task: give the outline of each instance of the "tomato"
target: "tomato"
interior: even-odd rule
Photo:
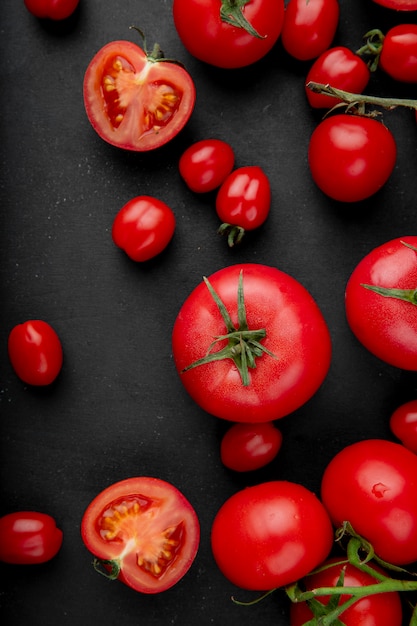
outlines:
[[[346,626],[402,626],[402,606],[399,593],[394,592],[370,595],[357,601],[340,615],[341,622]],[[306,589],[311,590],[326,587],[337,587],[340,576],[344,570],[343,586],[348,587],[362,587],[374,584],[379,581],[369,573],[363,571],[350,564],[345,565],[340,563],[340,559],[332,558],[323,563],[319,571],[308,576],[303,581]],[[306,602],[291,603],[290,614],[290,626],[303,626],[313,618],[313,612]],[[389,575],[381,568],[371,562],[367,565],[378,573]],[[316,597],[322,604],[327,605],[329,601],[329,596]],[[340,597],[338,604],[344,604],[351,596],[344,594]]]
[[[165,249],[173,237],[176,223],[174,214],[170,207],[160,200],[149,196],[138,196],[127,202],[120,210],[115,217],[112,228],[112,238],[115,244],[126,252],[131,259],[138,262],[144,262],[156,256]]]
[[[194,108],[196,95],[194,83],[186,69],[179,64],[164,59],[157,44],[150,55],[130,41],[114,41],[101,48],[93,58],[88,66],[85,74],[83,91],[85,108],[90,123],[99,136],[108,143],[123,149],[141,152],[155,149],[169,142],[180,132],[188,121]]]
[[[363,200],[375,194],[388,180],[395,166],[397,149],[393,135],[382,123],[372,118],[348,114],[338,114],[324,119],[315,129],[310,139],[308,159],[313,180],[326,195],[335,200],[343,202],[355,202]]]
[[[322,84],[328,84],[336,88],[355,93],[362,93],[369,81],[370,77],[370,71],[364,60],[359,56],[346,47],[338,46],[329,49],[322,53],[313,63],[306,77],[306,86],[310,81]],[[334,97],[316,93],[306,87],[306,94],[310,105],[314,108],[331,108],[342,101]]]
[[[24,565],[44,563],[52,559],[60,550],[63,540],[63,532],[56,525],[54,518],[47,514],[31,511],[20,511],[7,514],[0,518],[0,561],[7,563]]]
[[[288,54],[296,59],[303,61],[314,59],[328,49],[334,38],[338,24],[340,11],[338,0],[289,0],[286,6],[284,21],[281,36],[282,45]]]
[[[78,6],[79,0],[24,0],[25,5],[29,12],[35,16],[42,19],[45,18],[59,21],[70,17]]]
[[[63,352],[60,340],[56,332],[51,325],[42,320],[29,320],[21,324],[16,325],[10,332],[8,340],[8,353],[11,364],[18,377],[27,384],[35,386],[43,386],[51,384],[57,377],[61,370],[63,361]]]
[[[234,163],[234,152],[231,146],[227,142],[217,139],[206,139],[197,142],[187,148],[180,158],[179,165],[180,174],[190,189],[197,193],[202,193],[212,191],[220,186],[233,169]]]
[[[272,421],[292,412],[304,404],[317,391],[327,374],[331,357],[331,342],[328,328],[320,309],[311,295],[298,281],[278,269],[260,264],[232,265],[219,270],[196,287],[183,304],[174,323],[172,341],[174,362],[184,387],[199,406],[209,413],[229,421],[254,423]],[[224,318],[215,299],[215,293],[226,309]]]
[[[390,418],[389,425],[392,432],[401,442],[408,449],[417,454],[417,400],[412,400],[399,406],[392,414]]]
[[[335,455],[324,471],[321,489],[322,500],[335,526],[341,526],[344,521],[348,521],[356,532],[372,544],[377,555],[385,561],[397,565],[405,565],[417,560],[417,456],[400,444],[378,439],[362,441],[349,445]]]
[[[410,83],[417,83],[417,24],[400,24],[392,28],[388,31],[383,39],[379,59],[379,67],[392,78],[398,81]]]
[[[328,556],[333,543],[333,532],[330,520],[322,504],[314,494],[302,485],[286,481],[272,481],[243,489],[230,497],[221,507],[214,518],[211,534],[211,543],[214,558],[220,570],[227,579],[235,585],[244,589],[263,591],[281,587],[300,579],[312,570]]]
[[[392,9],[398,11],[413,11],[417,10],[417,0],[373,0],[374,2],[387,8]]]
[[[192,565],[198,550],[200,535],[199,523],[195,510],[182,493],[171,484],[161,479],[150,477],[132,477],[110,485],[97,495],[88,506],[83,516],[81,524],[81,535],[85,545],[109,573],[110,578],[119,580],[136,591],[149,594],[159,593],[173,586],[183,577]]]
[[[417,237],[413,236],[393,239],[375,248],[358,263],[348,280],[345,293],[345,305],[348,324],[356,337],[368,350],[380,359],[393,366],[406,370],[417,371],[417,338],[416,334],[417,312],[415,289],[417,282]]]
[[[284,0],[173,0],[173,15],[175,27],[182,42],[189,53],[201,61],[222,68],[238,68],[250,65],[264,57],[273,47],[280,35],[284,17]]]
[[[220,448],[221,460],[224,465],[230,469],[240,472],[252,471],[261,468],[273,460],[278,453],[282,443],[282,432],[271,422],[252,423],[236,423],[225,433],[222,439]]]

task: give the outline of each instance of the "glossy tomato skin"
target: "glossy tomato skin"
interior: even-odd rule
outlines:
[[[413,11],[417,10],[417,0],[373,0],[374,2],[387,8],[392,9],[398,11]]]
[[[400,24],[390,29],[386,34],[383,40],[382,47],[379,59],[379,67],[392,78],[400,82],[413,83],[417,83],[417,24]]]
[[[335,455],[324,471],[321,489],[322,500],[335,526],[340,527],[344,521],[350,522],[356,532],[372,544],[377,555],[387,562],[397,565],[404,565],[417,561],[417,456],[400,444],[385,440],[373,439],[357,442],[348,446]]]
[[[48,19],[60,21],[69,17],[73,14],[78,5],[79,0],[24,0],[25,5],[29,12],[36,17],[43,19]]]
[[[205,139],[195,143],[188,147],[182,155],[179,162],[179,168],[180,174],[187,185],[194,193],[205,193],[217,189],[231,172],[233,168],[235,158],[233,149],[227,142],[217,139]]]
[[[200,529],[198,517],[193,507],[181,492],[170,483],[158,478],[144,476],[125,479],[107,487],[93,499],[84,512],[81,524],[81,534],[83,542],[90,552],[103,562],[110,561],[118,565],[118,580],[137,591],[146,594],[154,594],[167,590],[177,583],[189,570],[197,554],[200,537]]]
[[[116,246],[121,247],[133,261],[140,262],[148,261],[158,255],[167,247],[175,232],[176,221],[172,209],[159,199],[148,196],[137,196],[125,204],[116,215],[112,228],[112,238]]]
[[[214,558],[220,570],[227,579],[235,585],[244,589],[262,591],[269,590],[290,584],[306,575],[327,558],[333,543],[333,532],[330,520],[322,504],[314,494],[302,485],[286,481],[272,481],[246,488],[234,494],[221,506],[214,519],[211,534],[211,543]]]
[[[52,559],[60,550],[63,540],[63,532],[56,525],[54,518],[47,514],[33,511],[21,511],[8,514],[0,518],[0,561],[12,564],[26,565],[43,563]]]
[[[345,293],[345,305],[347,321],[356,338],[374,355],[390,365],[406,370],[417,371],[417,339],[415,331],[417,320],[417,305],[396,298],[383,296],[362,286],[365,285],[398,289],[415,289],[417,282],[417,253],[405,244],[417,247],[417,236],[407,236],[394,239],[379,246],[366,255],[356,266],[347,283]]]
[[[305,61],[315,59],[331,46],[338,26],[340,10],[338,0],[296,0],[289,0],[286,6],[284,21],[281,36],[282,45],[289,55],[298,60]]]
[[[294,411],[311,398],[321,385],[328,372],[331,356],[331,341],[328,328],[320,309],[311,295],[297,280],[275,268],[259,264],[241,264],[223,268],[209,277],[210,283],[222,300],[228,310],[233,322],[237,326],[237,296],[239,277],[242,271],[244,298],[249,329],[266,328],[266,337],[261,343],[278,358],[264,354],[256,360],[256,368],[249,370],[250,381],[248,386],[243,386],[240,376],[233,362],[229,359],[205,364],[183,372],[182,370],[206,354],[215,337],[225,334],[225,326],[216,304],[204,283],[200,283],[187,298],[179,312],[173,328],[172,341],[174,362],[184,387],[199,406],[217,417],[236,422],[266,422],[275,420]],[[224,346],[222,341],[217,349]]]
[[[399,406],[392,414],[390,418],[389,425],[392,432],[401,442],[406,448],[417,454],[417,400],[412,400]]]
[[[333,87],[353,93],[362,93],[368,84],[370,77],[370,71],[364,60],[359,56],[349,49],[343,46],[338,46],[329,49],[322,53],[313,63],[306,77],[306,85],[311,81],[325,85],[328,84]],[[314,108],[332,108],[341,101],[331,96],[315,93],[306,86],[306,95],[309,103]]]
[[[17,325],[10,332],[8,340],[8,353],[11,364],[18,377],[27,384],[35,386],[45,386],[51,384],[57,377],[61,370],[63,362],[63,351],[61,342],[58,335],[49,323],[42,320],[29,320]]]
[[[263,422],[254,424],[246,423],[237,423],[231,426],[222,438],[220,449],[221,461],[228,468],[235,471],[242,472],[252,471],[260,468],[266,465],[274,459],[278,453],[282,443],[282,432],[271,422]]]
[[[374,594],[360,599],[342,613],[339,618],[345,626],[402,626],[402,607],[399,592]],[[327,568],[305,577],[303,582],[307,591],[324,587],[336,587],[342,570],[345,569],[344,578],[344,587],[362,587],[374,584],[379,581],[368,573],[362,571],[349,563],[346,566],[340,563],[340,559],[336,557],[326,560],[322,566]],[[290,626],[303,626],[313,618],[313,613],[306,602],[291,603],[290,612]],[[379,567],[371,562],[367,564],[377,572],[389,576]],[[317,598],[321,603],[327,605],[330,598],[328,595]],[[350,596],[342,594],[339,604],[346,602]]]
[[[312,177],[317,186],[329,197],[340,202],[358,202],[371,196],[381,189],[388,180],[395,167],[397,150],[395,140],[390,130],[377,120],[361,116],[346,114],[340,114],[325,118],[316,128],[310,139],[308,154],[309,165]]]
[[[166,144],[178,134],[188,121],[194,108],[196,95],[194,83],[187,70],[177,63],[165,60],[157,60],[147,55],[140,47],[129,41],[115,41],[109,43],[99,50],[90,62],[85,73],[83,91],[85,108],[90,123],[99,136],[111,145],[128,150],[142,152],[153,150]]]
[[[229,24],[222,20],[220,14],[222,0],[173,0],[173,11],[174,23],[179,36],[188,52],[201,61],[217,67],[228,69],[244,67],[252,64],[264,57],[273,47],[280,34],[284,17],[284,0],[251,0],[244,6],[243,13],[246,19],[261,37],[257,37],[243,29]]]

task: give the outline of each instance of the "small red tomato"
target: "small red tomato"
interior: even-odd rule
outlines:
[[[373,0],[374,2],[387,8],[392,9],[398,11],[413,11],[417,10],[417,0]]]
[[[173,237],[176,223],[174,213],[164,202],[149,196],[139,196],[132,199],[123,206],[115,217],[112,228],[112,238],[116,246],[124,250],[133,261],[144,262],[156,256],[165,249]]]
[[[8,337],[8,351],[10,362],[18,377],[25,383],[36,386],[43,386],[51,384],[57,377],[60,372],[63,361],[63,352],[60,340],[56,332],[47,322],[40,320],[30,320],[14,327]]]
[[[400,24],[392,28],[388,31],[383,39],[379,60],[379,67],[393,79],[401,82],[412,83],[417,83],[417,24]]]
[[[287,53],[294,58],[303,61],[314,59],[326,50],[331,45],[337,29],[340,13],[338,0],[290,0],[286,5],[284,21],[281,36],[282,44]]]
[[[277,454],[282,444],[282,432],[271,422],[266,422],[262,423],[236,423],[226,432],[222,439],[220,448],[221,460],[224,465],[230,469],[240,472],[255,470],[264,466],[273,460]]]
[[[402,443],[408,449],[417,454],[417,400],[412,400],[401,405],[393,412],[390,418],[389,425],[392,432]]]
[[[25,5],[29,12],[36,17],[43,19],[45,18],[59,21],[67,18],[73,14],[80,0],[24,0]]]
[[[185,150],[180,159],[179,164],[179,170],[182,177],[189,188],[196,193],[200,193],[212,191],[220,186],[231,172],[234,165],[234,154],[233,150],[229,144],[221,140],[215,139],[206,139],[195,143]]]
[[[47,514],[29,511],[21,511],[8,514],[0,518],[0,561],[12,564],[22,564],[22,565],[43,563],[50,560],[57,554],[61,547],[63,539],[63,532],[57,528],[55,520]]]

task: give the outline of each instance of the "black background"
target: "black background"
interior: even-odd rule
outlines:
[[[25,508],[52,514],[65,534],[60,554],[48,564],[30,567],[1,565],[1,617],[3,626],[30,624],[88,626],[98,623],[155,626],[181,624],[288,624],[288,602],[281,591],[250,609],[234,605],[229,597],[254,598],[230,585],[215,566],[210,549],[210,527],[216,511],[229,496],[244,486],[276,478],[299,482],[318,493],[322,471],[333,455],[346,444],[368,437],[391,438],[387,420],[396,406],[417,396],[416,375],[390,367],[369,354],[354,338],[344,318],[345,283],[357,262],[374,247],[394,237],[416,234],[417,127],[413,113],[405,108],[383,114],[398,143],[397,165],[387,185],[372,199],[352,205],[332,202],[313,185],[307,164],[308,140],[322,114],[309,109],[303,86],[309,64],[291,60],[280,45],[256,65],[240,70],[221,70],[200,63],[186,52],[175,31],[170,0],[82,0],[73,18],[62,24],[47,23],[30,16],[21,0],[1,0],[1,188],[0,311],[1,514]],[[202,412],[185,393],[172,363],[170,339],[172,326],[182,303],[201,278],[225,266],[243,261],[273,265],[297,278],[316,298],[330,327],[334,354],[329,375],[314,399],[279,423],[285,440],[277,459],[265,469],[244,476],[227,471],[219,461],[219,441],[228,425]],[[201,547],[191,570],[175,587],[159,596],[143,596],[119,583],[110,583],[93,571],[91,557],[80,539],[80,521],[87,504],[104,488],[121,479],[141,475],[155,476],[174,483],[194,505],[201,522]],[[133,154],[109,146],[94,133],[85,115],[81,85],[87,64],[102,45],[119,38],[141,42],[130,29],[133,23],[145,31],[150,49],[157,40],[166,54],[185,63],[197,87],[197,104],[187,127],[168,145],[153,153]],[[214,194],[198,196],[189,191],[178,175],[178,158],[189,144],[211,136],[228,141],[236,152],[236,165],[260,165],[271,179],[273,199],[269,221],[232,251],[216,233],[218,221],[214,208]],[[113,245],[110,234],[113,217],[126,201],[139,194],[155,195],[173,208],[178,222],[175,237],[165,252],[146,265],[135,264]],[[7,358],[7,337],[13,325],[32,318],[46,319],[57,331],[64,346],[65,362],[57,382],[47,389],[29,388],[16,377]],[[340,0],[340,23],[334,43],[358,49],[367,30],[416,20],[415,13],[396,13],[366,0]],[[377,71],[366,90],[375,95],[417,97],[415,85],[399,85]]]

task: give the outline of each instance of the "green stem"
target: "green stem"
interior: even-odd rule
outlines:
[[[370,71],[373,72],[377,70],[385,36],[380,29],[374,29],[367,32],[363,37],[366,41],[364,45],[360,49],[356,51],[356,55],[363,57],[370,57],[367,64]]]
[[[331,96],[341,100],[351,106],[356,106],[368,104],[381,107],[388,110],[394,109],[397,107],[405,107],[417,110],[417,100],[394,98],[386,98],[361,94],[352,93],[333,87],[328,84],[317,83],[313,81],[309,81],[306,86],[315,93]]]
[[[262,39],[265,36],[261,36],[245,17],[243,11],[244,7],[252,0],[222,0],[221,4],[220,13],[221,20],[232,26],[244,29],[251,35],[256,38]]]
[[[397,299],[408,302],[414,305],[417,305],[417,289],[404,289],[388,288],[365,284],[361,284],[361,286],[378,294],[384,297],[392,298]]]

